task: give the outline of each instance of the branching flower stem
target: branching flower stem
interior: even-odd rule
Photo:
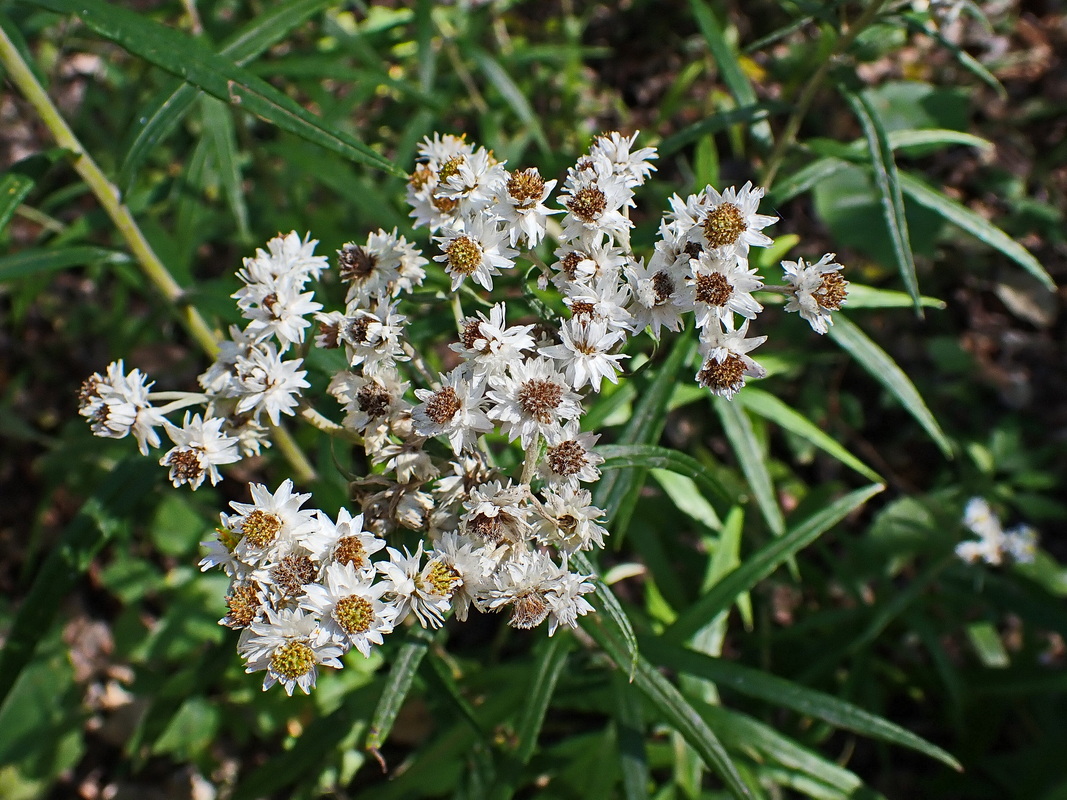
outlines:
[[[192,338],[209,357],[214,358],[219,350],[218,339],[200,312],[187,301],[184,291],[152,248],[127,207],[123,204],[117,187],[111,183],[77,138],[5,31],[0,27],[0,60],[10,80],[32,106],[59,146],[72,153],[72,166],[89,187],[117,228],[145,275],[177,313],[180,322]],[[296,480],[307,483],[315,478],[315,469],[286,429],[272,425],[272,439],[294,469]]]

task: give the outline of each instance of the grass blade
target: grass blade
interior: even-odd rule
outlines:
[[[238,160],[236,134],[233,120],[228,109],[218,100],[204,96],[202,105],[204,125],[213,149],[219,177],[225,196],[236,221],[239,235],[242,240],[249,241],[251,237],[247,210]]]
[[[364,748],[376,755],[388,736],[411,687],[420,664],[427,652],[432,637],[432,633],[420,627],[413,627],[408,631],[407,638],[396,655],[370,723]]]
[[[130,260],[128,254],[94,246],[79,245],[43,250],[31,250],[0,258],[0,283],[44,272],[78,266],[84,266],[103,261],[109,263],[124,263]]]
[[[683,452],[660,446],[647,444],[632,444],[628,445],[605,445],[597,447],[594,451],[605,459],[600,468],[606,470],[639,468],[648,469],[664,469],[690,478],[714,496],[727,502],[733,502],[734,498],[706,466],[693,457]]]
[[[784,561],[812,542],[873,496],[885,488],[880,483],[852,492],[806,520],[798,526],[770,542],[729,573],[680,616],[666,633],[672,642],[686,641],[710,619],[730,606],[738,595],[750,589]]]
[[[861,125],[869,148],[870,160],[895,258],[907,291],[912,297],[917,313],[922,313],[913,253],[911,248],[901,189],[896,166],[886,130],[875,108],[863,94],[844,91],[844,96]]]
[[[726,435],[737,457],[742,470],[754,495],[763,517],[775,535],[781,535],[785,529],[785,523],[775,497],[774,489],[762,449],[756,437],[750,420],[739,405],[720,397],[712,397],[713,404],[722,424]]]
[[[522,90],[513,80],[501,64],[484,51],[478,50],[472,54],[486,78],[500,93],[521,121],[528,126],[543,153],[548,153],[551,149],[541,123]]]
[[[622,779],[623,797],[627,800],[648,800],[649,796],[648,789],[650,778],[648,759],[645,744],[645,729],[641,704],[637,693],[632,692],[621,671],[613,673],[611,683],[612,701],[618,737],[620,768]]]
[[[923,181],[904,171],[899,175],[901,190],[914,202],[938,213],[947,220],[1017,263],[1050,290],[1055,290],[1056,284],[1037,259],[1024,247],[1003,231],[967,207],[926,185]]]
[[[629,654],[628,663],[630,664],[629,671],[631,678],[638,658],[637,638],[629,618],[611,589],[600,577],[596,568],[588,554],[578,551],[571,556],[570,561],[577,569],[586,574],[596,576],[594,581],[596,597],[599,601],[598,609],[611,623],[614,635],[621,636]]]
[[[263,80],[180,31],[149,21],[137,13],[100,0],[31,0],[32,4],[57,12],[77,15],[92,30],[134,54],[198,87],[216,98],[236,105],[278,127],[350,159],[398,176],[405,175],[402,170],[348,133],[329,129],[324,122]]]
[[[799,413],[772,394],[750,387],[737,395],[736,399],[746,408],[802,438],[853,469],[870,480],[877,482],[884,481],[881,476],[858,459],[831,437]]]
[[[646,659],[638,655],[633,676],[633,681],[665,719],[701,757],[707,766],[718,774],[734,797],[740,800],[750,800],[752,795],[719,739],[699,714],[686,700],[679,690]],[[628,659],[624,648],[617,639],[600,625],[598,619],[591,615],[581,618],[582,627],[622,670]]]
[[[859,707],[830,695],[737,663],[717,659],[658,640],[642,640],[642,647],[662,666],[702,677],[746,695],[822,720],[836,727],[915,750],[958,770],[962,769],[960,764],[950,753],[886,719],[870,713]]]
[[[913,383],[889,355],[876,344],[857,326],[839,312],[835,317],[835,324],[829,329],[829,336],[848,353],[898,400],[909,414],[917,421],[936,443],[946,458],[952,458],[952,446]]]
[[[151,151],[171,133],[189,111],[200,92],[192,84],[180,83],[160,92],[136,118],[129,145],[125,147],[126,154],[119,172],[119,185],[127,190],[140,165]],[[330,0],[290,0],[266,11],[223,46],[219,53],[240,66],[245,66],[317,12],[330,5]]]
[[[657,146],[661,158],[673,153],[703,136],[714,133],[736,124],[752,125],[765,120],[775,113],[780,113],[788,110],[788,105],[774,102],[756,103],[714,113],[703,119],[684,128],[661,141]]]

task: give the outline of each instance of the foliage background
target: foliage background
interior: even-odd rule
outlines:
[[[1064,798],[1065,710],[1064,434],[1067,429],[1063,294],[1040,283],[1039,268],[1065,282],[1067,22],[1053,3],[996,1],[929,36],[930,15],[889,3],[881,20],[828,62],[832,46],[863,11],[861,3],[632,3],[498,3],[482,8],[301,2],[305,20],[274,38],[245,66],[323,120],[409,168],[419,139],[434,130],[466,133],[504,158],[558,176],[601,130],[639,130],[663,152],[654,181],[641,193],[636,241],[650,242],[667,196],[762,177],[807,81],[829,63],[769,193],[782,257],[836,251],[854,282],[904,292],[910,259],[894,250],[865,132],[837,85],[868,99],[900,169],[1025,245],[1033,262],[968,217],[983,243],[946,219],[952,208],[903,198],[919,287],[933,302],[920,318],[895,294],[847,313],[913,380],[937,427],[829,340],[818,340],[796,319],[774,325],[766,389],[880,475],[889,488],[755,587],[720,628],[722,661],[751,666],[886,717],[953,753],[964,772],[729,687],[686,676],[679,682],[754,788],[778,796],[865,796],[835,761],[885,797]],[[172,389],[192,385],[205,360],[130,257],[114,227],[25,100],[6,83],[0,104],[0,164],[23,193],[0,237],[0,437],[0,632],[10,635],[17,613],[32,632],[33,660],[12,671],[25,640],[9,637],[1,667],[11,679],[0,717],[0,797],[234,797],[629,796],[721,797],[721,783],[584,636],[549,641],[483,617],[420,646],[428,651],[382,753],[391,770],[384,775],[363,745],[401,643],[322,681],[313,697],[288,699],[241,672],[232,636],[218,625],[225,585],[196,571],[198,544],[249,479],[278,483],[288,468],[272,457],[232,470],[217,490],[178,493],[125,443],[94,439],[75,411],[79,381],[120,356]],[[202,94],[169,134],[139,150],[148,108],[181,81],[45,4],[0,2],[5,31],[25,50],[75,134],[119,188],[142,230],[196,307],[215,321],[233,321],[234,268],[275,231],[310,230],[327,253],[379,226],[405,226],[403,179],[356,163]],[[752,399],[727,413],[685,386],[670,395],[660,443],[695,456],[726,498],[662,470],[648,476],[624,534],[620,519],[601,568],[640,563],[646,570],[613,586],[637,630],[653,640],[708,589],[707,552],[728,567],[727,537],[735,535],[743,560],[773,539],[776,512],[792,527],[832,499],[871,481],[812,444],[816,434]],[[1035,567],[969,568],[952,560],[964,500],[978,493],[1042,531],[1043,551]],[[144,21],[171,26],[215,50],[280,7],[222,1],[129,4]],[[347,490],[334,461],[356,469],[360,459],[307,430],[297,436],[323,477],[310,487],[320,508],[344,504]],[[597,411],[610,436],[622,437],[634,406],[664,369],[661,351],[648,372]],[[427,313],[417,333],[447,332],[448,315]],[[534,685],[549,686],[541,719],[527,697]],[[804,745],[803,757],[773,737],[775,730]],[[900,145],[900,131],[953,131],[916,137]]]

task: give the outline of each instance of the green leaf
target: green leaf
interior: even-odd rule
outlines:
[[[664,428],[666,417],[665,410],[672,396],[675,383],[675,377],[682,365],[687,363],[695,345],[694,339],[683,334],[677,338],[670,353],[662,365],[654,368],[655,374],[649,387],[642,393],[625,428],[618,438],[619,445],[651,444],[658,440]],[[597,484],[594,494],[594,504],[607,511],[609,521],[614,522],[614,532],[616,539],[620,539],[628,519],[627,508],[632,509],[637,494],[645,478],[645,469],[608,471]]]
[[[213,150],[219,178],[226,198],[237,224],[239,237],[246,241],[250,239],[249,221],[238,160],[236,134],[232,117],[226,106],[214,98],[204,97],[202,102],[204,126]]]
[[[967,625],[966,632],[973,648],[984,666],[993,669],[1003,669],[1010,666],[1010,659],[1002,641],[999,633],[994,625],[986,621],[978,621]]]
[[[856,733],[916,750],[957,770],[962,770],[961,765],[951,754],[894,723],[831,695],[804,687],[792,682],[740,664],[710,657],[657,639],[641,639],[642,649],[652,655],[655,662],[667,668],[699,676],[748,696],[757,698],[778,706],[782,706]]]
[[[119,184],[126,192],[141,163],[154,148],[171,133],[188,112],[199,95],[197,88],[190,84],[180,83],[159,93],[136,118],[119,175]],[[238,66],[245,66],[313,15],[331,4],[331,0],[288,0],[264,12],[234,37],[219,51],[219,55],[232,59]]]
[[[0,655],[0,708],[21,671],[32,657],[44,631],[49,628],[62,600],[89,565],[95,554],[123,528],[122,517],[130,512],[141,498],[147,495],[157,473],[146,469],[140,458],[121,464],[107,475],[103,483],[84,504],[63,532],[60,541],[49,551],[19,609]]]
[[[752,387],[748,387],[736,396],[735,400],[748,409],[802,438],[871,480],[877,482],[882,482],[882,477],[855,457],[831,437],[803,416],[772,394]]]
[[[56,12],[74,14],[96,32],[134,54],[200,88],[209,94],[258,116],[280,128],[350,159],[385,171],[396,176],[404,176],[404,172],[350,134],[328,128],[323,121],[263,80],[180,31],[150,21],[136,13],[100,0],[28,0],[33,4]]]
[[[1024,247],[990,222],[960,203],[929,187],[923,181],[904,171],[899,177],[901,189],[911,200],[938,213],[947,220],[1003,254],[1021,266],[1050,290],[1055,290],[1056,284],[1037,259]]]
[[[905,293],[877,288],[855,283],[850,281],[848,287],[847,304],[850,310],[857,308],[905,308],[913,306],[913,299]],[[925,307],[933,308],[941,310],[948,306],[945,302],[936,298],[921,296],[920,303]]]
[[[775,497],[775,493],[762,448],[756,437],[750,420],[745,414],[740,405],[721,397],[712,397],[713,405],[718,415],[743,472],[754,495],[763,517],[775,535],[781,535],[785,528],[785,523]]]
[[[693,479],[673,471],[652,468],[651,474],[677,509],[699,523],[714,531],[721,530],[722,522],[714,508],[703,495]]]
[[[479,67],[491,84],[495,87],[522,122],[526,124],[543,152],[548,153],[551,149],[539,118],[529,103],[522,89],[517,86],[505,69],[485,51],[477,50],[471,54]]]
[[[922,314],[914,259],[909,238],[902,194],[896,166],[886,130],[877,111],[865,95],[844,91],[844,95],[861,125],[867,141],[871,159],[871,166],[879,193],[884,216],[898,267],[907,290],[914,300],[916,311]]]
[[[575,552],[570,559],[577,569],[586,574],[596,576],[594,583],[595,588],[594,593],[599,603],[599,609],[610,623],[613,629],[613,635],[621,636],[629,654],[628,662],[631,676],[638,657],[637,638],[629,618],[609,586],[600,578],[596,567],[587,553]]]
[[[623,797],[627,800],[649,800],[648,788],[650,781],[648,758],[645,746],[645,728],[639,695],[631,690],[622,671],[617,671],[612,674],[611,687],[612,707],[616,724],[620,767],[622,778]]]
[[[835,317],[835,322],[829,331],[829,336],[891,393],[932,438],[947,458],[952,458],[952,446],[912,382],[890,356],[876,344],[857,326],[839,312]]]
[[[604,457],[604,463],[600,466],[600,470],[631,469],[663,469],[688,477],[701,487],[723,501],[732,502],[733,496],[704,464],[686,453],[657,445],[644,444],[604,445],[596,447],[594,452]]]
[[[766,120],[773,114],[785,112],[789,107],[785,104],[774,102],[764,102],[716,112],[695,123],[689,125],[661,141],[656,147],[661,158],[673,153],[690,143],[702,137],[722,130],[736,124],[749,125]]]
[[[711,9],[701,0],[690,0],[690,6],[711,53],[719,68],[723,81],[740,106],[751,106],[757,103],[757,97],[750,81],[741,68],[739,57],[727,41],[722,28]],[[771,128],[765,120],[753,126],[751,130],[752,135],[762,146],[769,148],[772,142]]]
[[[35,181],[26,175],[13,171],[7,171],[0,178],[0,233],[4,230],[18,207],[35,186]]]
[[[773,204],[782,204],[796,197],[809,191],[825,180],[850,167],[849,162],[838,158],[829,157],[819,159],[807,165],[791,175],[780,180],[769,190],[768,199]]]
[[[672,683],[651,664],[638,654],[632,680],[645,695],[659,714],[671,725],[700,756],[708,767],[716,772],[734,797],[740,800],[749,800],[752,795],[719,739],[699,714]],[[589,615],[580,619],[582,627],[620,668],[625,670],[628,660],[625,648],[611,633],[602,627],[596,617]]]
[[[420,627],[413,627],[408,631],[406,640],[395,657],[383,690],[371,720],[366,739],[365,748],[370,751],[376,753],[384,743],[388,736],[411,687],[420,664],[427,652],[432,637],[431,633]]]
[[[780,564],[816,539],[873,496],[885,488],[880,483],[851,492],[771,542],[743,561],[739,567],[730,572],[692,605],[668,630],[666,635],[674,642],[685,641],[713,617],[730,606],[738,595],[750,589],[758,582],[770,574]]]

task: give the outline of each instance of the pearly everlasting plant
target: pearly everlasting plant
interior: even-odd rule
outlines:
[[[352,506],[329,515],[286,479],[275,488],[251,483],[251,503],[234,502],[222,517],[200,566],[224,571],[229,581],[223,625],[240,631],[238,649],[250,672],[264,672],[264,686],[309,692],[322,666],[337,668],[349,649],[366,656],[405,624],[432,628],[479,613],[507,613],[510,625],[527,630],[547,622],[550,635],[593,611],[594,576],[576,568],[576,554],[604,547],[612,533],[590,490],[601,477],[600,435],[582,424],[589,399],[624,378],[637,339],[681,331],[692,315],[701,361],[693,379],[714,394],[728,398],[767,372],[750,354],[768,338],[756,334],[767,297],[785,295],[784,311],[799,313],[817,333],[825,333],[848,288],[831,253],[812,263],[783,261],[784,284],[769,287],[749,261],[752,250],[772,243],[766,231],[778,218],[759,212],[764,189],[747,184],[672,197],[651,252],[635,253],[630,240],[637,191],[654,171],[655,148],[635,148],[636,135],[601,135],[563,177],[545,179],[536,168],[514,168],[461,137],[437,134],[424,140],[406,192],[415,228],[426,228],[433,242],[429,256],[397,231],[378,230],[339,249],[333,268],[309,235],[282,234],[244,260],[233,299],[246,325],[231,327],[212,364],[199,377],[200,392],[154,392],[148,377],[118,361],[84,382],[80,411],[97,435],[118,438],[132,434],[146,456],[167,436],[174,445],[157,457],[175,487],[221,481],[225,467],[270,447],[271,428],[296,415],[363,448],[373,469],[351,482]],[[415,341],[410,332],[419,304],[412,296],[433,272],[456,315],[444,372],[431,371],[424,356],[432,342]],[[303,358],[309,347],[337,351],[344,365],[322,388],[337,404],[315,409],[305,391],[312,386]],[[524,318],[501,285],[514,286],[516,274],[529,292],[555,287],[562,312]],[[343,308],[329,308],[315,285],[329,269],[345,288]],[[515,469],[500,468],[504,448],[516,448]],[[472,297],[485,308],[463,309]]]

